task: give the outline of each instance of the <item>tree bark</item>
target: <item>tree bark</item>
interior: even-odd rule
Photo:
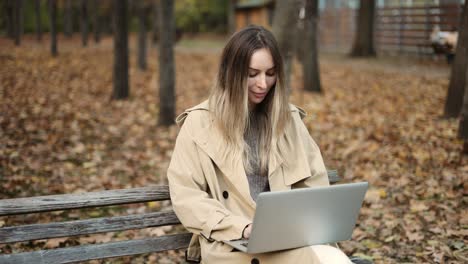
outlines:
[[[228,24],[228,32],[231,36],[236,30],[235,11],[236,2],[238,2],[235,0],[228,0],[227,9],[227,13],[228,21],[227,26]]]
[[[71,37],[73,30],[73,13],[72,0],[67,0],[65,1],[64,16],[64,33],[66,37]]]
[[[464,96],[462,108],[461,113],[461,117],[459,125],[458,136],[458,138],[464,141],[463,153],[468,154],[468,82],[465,82],[464,91]],[[465,73],[465,78],[467,78],[468,80],[468,68]]]
[[[147,66],[146,60],[147,52],[146,41],[147,39],[146,34],[147,36],[146,22],[147,14],[147,10],[146,6],[144,2],[139,2],[137,7],[138,11],[138,66],[140,70],[146,70]]]
[[[23,27],[23,11],[22,0],[17,0],[15,1],[14,2],[14,29],[15,45],[20,47],[21,43],[21,39]]]
[[[374,45],[374,26],[375,10],[376,6],[375,4],[375,0],[360,0],[359,15],[358,13],[357,22],[356,33],[354,43],[351,54],[351,56],[356,57],[372,57],[376,56]]]
[[[175,72],[173,46],[175,35],[175,24],[173,12],[174,12],[174,4],[172,0],[161,0],[159,9],[160,25],[159,64],[159,80],[160,78],[159,86],[160,90],[159,97],[160,108],[158,125],[168,126],[174,124],[175,112]]]
[[[155,44],[159,41],[159,20],[160,22],[159,13],[159,1],[157,0],[152,2],[153,7],[153,11],[152,30],[152,43]]]
[[[41,41],[42,39],[42,33],[41,16],[41,12],[40,7],[41,9],[40,0],[35,0],[34,5],[35,3],[35,11],[36,37],[37,41]]]
[[[85,48],[87,45],[88,39],[89,25],[88,19],[89,21],[88,14],[88,5],[87,0],[81,0],[80,7],[80,24],[82,36],[82,44]],[[117,1],[115,2],[119,2],[121,1]]]
[[[305,11],[305,20],[304,20],[306,53],[305,51],[304,56],[303,70],[304,82],[304,89],[308,91],[318,92],[322,91],[321,87],[319,70],[318,57],[318,47],[317,42],[318,30],[318,0],[306,0]]]
[[[128,7],[126,1],[116,0],[118,1],[114,1],[114,61],[113,90],[112,99],[125,99],[129,97],[129,84],[128,61],[128,35],[127,12]]]
[[[463,11],[457,45],[455,53],[455,59],[451,69],[451,74],[444,110],[444,117],[449,118],[454,118],[459,116],[461,110],[463,99],[464,88],[467,82],[466,73],[468,66],[468,6],[466,3],[463,8]]]
[[[95,44],[100,42],[101,24],[100,26],[101,18],[101,12],[98,0],[93,0],[92,4],[93,6],[93,28]]]
[[[293,60],[295,51],[298,28],[297,26],[301,4],[301,0],[292,0],[290,1],[277,1],[276,4],[274,17],[273,22],[273,33],[277,40],[284,61],[285,81],[286,89],[290,89],[292,65]]]
[[[51,52],[52,56],[56,57],[58,55],[57,44],[57,4],[56,0],[49,0],[50,23],[51,45]]]
[[[5,9],[6,20],[7,36],[12,39],[16,38],[15,37],[15,5],[13,0],[6,0],[5,2],[4,11]]]

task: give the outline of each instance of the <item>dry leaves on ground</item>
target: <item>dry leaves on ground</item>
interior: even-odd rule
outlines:
[[[369,181],[370,187],[352,240],[340,244],[346,253],[373,259],[377,263],[462,263],[468,261],[467,251],[468,221],[466,198],[468,167],[467,158],[460,156],[461,142],[456,139],[457,121],[440,119],[448,80],[448,69],[441,66],[425,66],[409,61],[405,63],[379,60],[352,60],[344,57],[324,56],[321,60],[321,71],[324,95],[301,92],[301,75],[299,65],[294,66],[292,101],[310,112],[305,121],[313,137],[321,148],[328,168],[336,168],[346,181]],[[164,128],[156,126],[158,110],[157,55],[153,47],[149,53],[149,69],[145,72],[137,71],[133,52],[130,71],[131,99],[123,101],[111,101],[112,77],[112,52],[110,39],[105,39],[101,44],[85,48],[64,40],[60,42],[63,48],[58,58],[50,58],[46,45],[27,44],[19,49],[2,42],[0,54],[0,186],[0,198],[5,198],[135,187],[165,183],[165,170],[170,159],[177,132],[177,127]],[[179,47],[176,51],[177,85],[177,112],[200,102],[206,97],[215,75],[219,52],[195,50]],[[15,224],[19,221],[30,222],[43,222],[49,218],[64,217],[71,219],[87,216],[114,215],[163,207],[168,205],[152,204],[122,208],[111,208],[104,212],[73,212],[67,216],[59,213],[50,215],[42,214],[28,217],[0,219],[0,226]],[[145,230],[70,239],[61,239],[38,242],[35,246],[70,245],[161,234],[173,231],[162,229]],[[111,261],[120,262],[178,263],[181,253],[167,252]],[[11,246],[2,246],[0,251],[10,252]],[[32,244],[19,244],[21,248],[32,248]]]

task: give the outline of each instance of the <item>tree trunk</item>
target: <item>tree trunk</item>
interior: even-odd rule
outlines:
[[[321,92],[321,87],[319,71],[318,56],[318,47],[317,42],[318,30],[318,0],[306,0],[305,11],[305,22],[304,20],[305,36],[306,51],[304,54],[303,72],[304,80],[304,89],[308,91]]]
[[[228,32],[231,36],[236,30],[235,9],[235,8],[237,0],[228,0],[227,9],[227,13],[228,21],[227,26],[228,24]]]
[[[146,55],[147,50],[146,43],[147,36],[146,38],[147,32],[146,25],[147,11],[146,6],[144,2],[139,2],[138,5],[138,59],[138,65],[139,69],[144,70],[146,70],[147,66],[146,59],[147,53]]]
[[[23,10],[22,4],[22,0],[18,0],[14,1],[14,28],[15,44],[16,46],[20,46],[21,42],[21,38],[23,25],[23,13],[22,8]]]
[[[461,117],[459,125],[458,136],[458,138],[464,141],[463,153],[468,154],[468,82],[465,82],[464,91],[464,96],[462,108],[461,113]],[[468,78],[468,68],[465,73],[465,78]]]
[[[40,6],[41,8],[40,1],[41,0],[35,0],[35,13],[36,35],[37,41],[41,41],[42,39],[42,35],[41,18],[41,13]]]
[[[374,48],[374,32],[375,4],[375,0],[360,0],[359,15],[358,13],[357,22],[356,33],[354,43],[351,54],[351,56],[356,57],[373,57],[377,55]]]
[[[64,20],[64,33],[66,37],[71,37],[73,30],[73,13],[72,0],[67,0],[65,1]]]
[[[127,5],[127,1],[114,1],[114,60],[113,91],[112,98],[115,99],[124,99],[129,97],[129,83],[128,60],[128,32],[127,11],[128,7]]]
[[[98,0],[93,0],[92,4],[93,6],[93,28],[95,44],[100,42],[100,33],[101,29],[100,25],[101,19],[101,14],[99,6]]]
[[[50,24],[51,44],[51,52],[52,56],[56,57],[58,55],[57,44],[57,4],[56,0],[49,0]]]
[[[466,73],[468,66],[468,4],[464,4],[463,11],[457,45],[455,53],[455,59],[451,69],[451,74],[446,100],[444,111],[444,117],[451,118],[458,117],[460,113],[462,105],[463,99],[464,88],[467,81],[465,73]]]
[[[173,47],[175,35],[175,24],[173,12],[174,12],[174,4],[172,0],[161,0],[159,10],[160,24],[159,65],[159,77],[160,81],[159,85],[160,91],[159,95],[160,102],[159,121],[159,125],[168,126],[174,124],[175,112],[175,73]]]
[[[80,7],[80,24],[82,36],[82,44],[84,47],[87,46],[88,38],[89,26],[88,19],[89,21],[88,14],[88,5],[87,0],[81,0]],[[121,1],[117,1],[115,2],[119,2]]]
[[[14,0],[6,0],[5,2],[4,11],[5,9],[6,20],[7,36],[12,39],[16,38],[15,37],[15,7]]]
[[[153,11],[152,30],[152,43],[155,44],[159,41],[159,20],[160,22],[159,13],[159,1],[153,1],[152,3],[153,7]]]
[[[290,87],[290,83],[292,67],[292,64],[295,52],[298,27],[297,27],[301,2],[300,0],[292,0],[290,1],[277,1],[276,4],[274,17],[273,22],[273,32],[276,38],[282,55],[284,60],[285,76],[285,84],[288,90]]]

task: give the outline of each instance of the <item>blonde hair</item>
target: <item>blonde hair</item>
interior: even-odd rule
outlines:
[[[214,116],[216,126],[220,131],[225,141],[226,145],[224,152],[225,157],[235,162],[241,157],[246,171],[252,172],[252,158],[253,151],[257,151],[261,175],[267,175],[269,157],[284,157],[288,154],[281,152],[283,141],[281,139],[284,135],[287,126],[291,119],[291,115],[288,102],[288,92],[284,84],[284,76],[283,61],[276,40],[271,32],[260,26],[249,26],[236,33],[230,38],[223,51],[216,81],[210,94],[209,101],[210,107]],[[250,60],[254,52],[265,47],[270,53],[274,63],[276,74],[276,82],[262,102],[256,106],[255,111],[250,112],[248,105],[248,89],[247,85]],[[251,127],[250,120],[258,121],[258,150],[251,150],[244,139],[245,134]]]

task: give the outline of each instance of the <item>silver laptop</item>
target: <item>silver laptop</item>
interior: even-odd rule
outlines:
[[[289,191],[267,192],[261,193],[258,197],[251,235],[249,240],[235,240],[223,242],[241,251],[249,253],[261,253],[295,248],[313,245],[337,242],[350,239],[368,186],[368,182],[341,184],[332,186],[294,189]]]

